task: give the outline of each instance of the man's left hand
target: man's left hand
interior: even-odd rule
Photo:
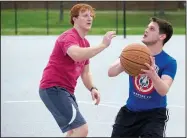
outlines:
[[[92,100],[97,102],[94,103],[96,104],[94,105],[98,105],[100,102],[100,92],[99,94],[98,90],[94,89],[93,88],[91,92]]]

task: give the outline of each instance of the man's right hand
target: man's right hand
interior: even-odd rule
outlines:
[[[114,31],[109,31],[104,35],[102,43],[105,47],[108,47],[110,44],[113,37],[116,37],[116,32]]]

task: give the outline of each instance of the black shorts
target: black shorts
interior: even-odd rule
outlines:
[[[70,130],[74,129],[83,125],[87,123],[81,114],[78,107],[75,96],[66,91],[66,89],[58,87],[52,87],[50,88],[44,89],[40,89],[39,92],[39,94],[43,102],[47,108],[51,113],[55,119],[58,125],[62,131],[64,133]]]
[[[168,119],[168,110],[165,108],[158,108],[145,111],[137,112],[130,111],[126,106],[123,106],[119,111],[117,115],[115,120],[115,124],[113,126],[112,136],[111,137],[152,137],[164,137],[165,135],[165,126]]]

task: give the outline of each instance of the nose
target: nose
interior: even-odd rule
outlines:
[[[90,21],[94,18],[90,15],[88,17],[89,22]]]
[[[145,31],[145,33],[148,33],[148,28],[146,28]]]

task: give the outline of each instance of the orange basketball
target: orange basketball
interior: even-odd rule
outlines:
[[[151,65],[151,58],[150,60],[151,53],[149,49],[145,45],[137,43],[133,43],[128,45],[122,50],[120,57],[120,60],[121,64],[123,67],[124,71],[128,74],[132,76],[137,76],[139,74],[144,73],[140,70],[142,69],[146,69],[147,71],[148,67],[144,64],[147,63],[150,65]]]

